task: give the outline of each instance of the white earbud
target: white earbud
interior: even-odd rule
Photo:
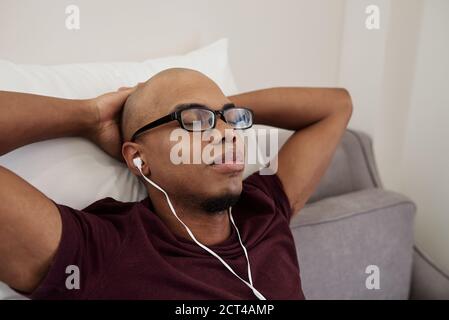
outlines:
[[[220,256],[203,244],[197,240],[193,233],[188,227],[178,216],[172,204],[166,191],[154,182],[146,177],[143,173],[141,168],[142,166],[142,161],[140,157],[133,158],[133,163],[139,171],[143,178],[154,187],[160,191],[165,195],[167,202],[172,212],[176,218],[184,227],[194,242],[199,246],[216,258],[233,274],[251,289],[257,298],[261,300],[266,300],[266,298],[255,288],[253,284],[251,271],[249,259],[247,251],[243,243],[238,229],[234,221],[232,214],[232,207],[229,208],[229,215],[231,222],[236,230],[239,241],[242,248],[244,252],[247,262],[248,274],[249,282],[240,277]]]
[[[140,169],[142,165],[142,161],[140,157],[137,157],[133,159],[133,162],[135,166],[139,169]]]

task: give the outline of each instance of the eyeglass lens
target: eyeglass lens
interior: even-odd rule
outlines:
[[[214,127],[215,116],[214,112],[206,109],[196,108],[186,109],[181,112],[181,121],[185,129],[192,131],[200,129],[201,130],[206,130],[210,129]],[[224,117],[226,121],[232,128],[237,129],[245,129],[251,127],[252,123],[252,115],[250,111],[246,109],[242,108],[232,108],[224,110]]]

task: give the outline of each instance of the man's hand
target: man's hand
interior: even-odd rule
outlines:
[[[91,111],[95,116],[96,121],[94,123],[92,130],[87,131],[86,138],[98,145],[103,150],[108,154],[120,161],[123,162],[124,160],[121,154],[121,150],[122,138],[120,132],[120,114],[127,98],[133,91],[136,87],[122,87],[117,91],[104,94],[94,99],[90,100]]]

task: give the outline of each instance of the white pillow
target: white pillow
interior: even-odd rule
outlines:
[[[138,201],[146,196],[146,190],[129,171],[126,166],[111,158],[90,142],[80,138],[73,137],[49,140],[25,146],[0,157],[0,163],[22,177],[55,201],[81,210],[96,200],[109,196],[122,201]],[[0,90],[19,91],[68,98],[87,98],[96,96],[105,92],[115,90],[122,86],[131,86],[146,80],[161,70],[172,67],[185,67],[195,69],[207,75],[219,85],[227,96],[237,92],[229,65],[227,51],[228,44],[227,39],[222,39],[208,46],[185,55],[168,57],[149,60],[139,63],[132,62],[75,64],[51,66],[29,65],[19,65],[0,59]],[[258,169],[249,165],[244,176]]]

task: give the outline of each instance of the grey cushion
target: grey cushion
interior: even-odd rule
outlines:
[[[304,293],[307,299],[408,299],[411,280],[413,249],[413,221],[415,206],[409,199],[397,193],[374,188],[328,198],[305,206],[291,222],[291,227],[296,244]],[[365,272],[368,265],[378,265],[380,273],[380,290],[368,290],[364,284],[368,276]]]
[[[321,180],[319,185],[312,196],[309,198],[308,203],[314,202],[327,197],[339,195],[360,190],[377,187],[382,187],[374,159],[371,139],[364,133],[347,129],[340,144],[335,153],[330,165]]]

